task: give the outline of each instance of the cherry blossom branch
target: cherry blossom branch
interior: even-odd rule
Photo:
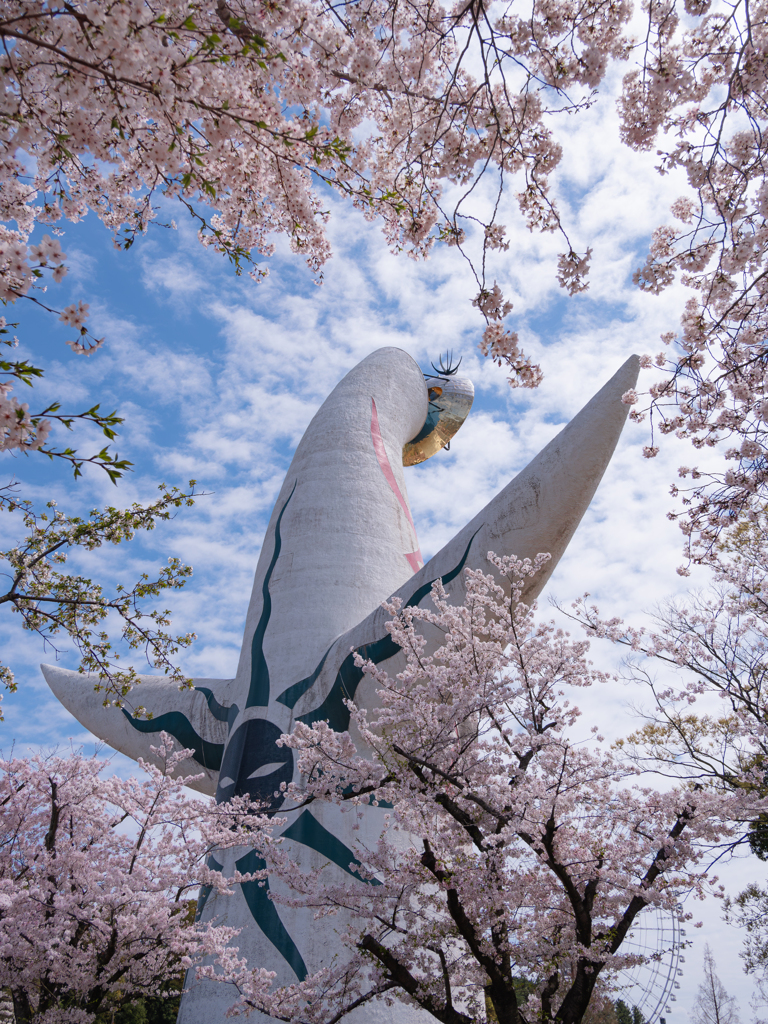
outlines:
[[[105,596],[100,585],[85,577],[69,574],[58,568],[66,561],[68,548],[78,547],[88,550],[131,539],[137,530],[151,530],[157,522],[172,518],[179,508],[193,504],[197,494],[192,480],[187,492],[161,485],[161,498],[147,505],[134,504],[129,510],[107,509],[103,512],[93,511],[87,520],[66,517],[50,502],[45,513],[36,513],[29,502],[16,499],[10,494],[0,494],[0,511],[21,512],[29,534],[21,544],[0,554],[11,570],[9,590],[0,595],[0,605],[8,605],[21,615],[24,628],[33,631],[56,650],[54,638],[65,633],[79,650],[81,670],[95,672],[104,691],[104,702],[121,706],[138,677],[134,668],[122,668],[118,651],[108,632],[97,627],[114,612],[122,621],[119,640],[131,651],[142,649],[150,664],[164,671],[182,687],[190,683],[172,661],[174,654],[194,641],[194,634],[173,635],[167,631],[169,611],[144,610],[144,602],[165,590],[183,587],[192,570],[173,557],[153,581],[145,574],[129,591],[117,583],[114,597]],[[0,667],[0,678],[13,689],[13,675],[8,667]]]

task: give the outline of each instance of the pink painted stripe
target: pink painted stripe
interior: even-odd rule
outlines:
[[[419,548],[416,551],[404,554],[409,563],[414,573],[416,573],[423,565],[423,558]]]
[[[415,534],[415,528],[410,511],[397,483],[386,452],[380,430],[375,401],[372,397],[371,434],[375,453],[380,466],[385,477],[403,510]]]
[[[372,397],[371,434],[375,453],[381,469],[390,487],[395,495],[411,526],[416,538],[416,531],[409,508],[399,488],[386,452],[380,429],[375,401]],[[415,573],[423,564],[423,559],[419,548],[416,551],[405,555]]]

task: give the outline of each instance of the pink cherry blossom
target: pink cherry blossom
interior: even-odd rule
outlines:
[[[78,303],[66,307],[59,317],[59,320],[70,326],[81,328],[89,315],[89,304],[79,301]]]
[[[336,734],[326,722],[300,723],[280,741],[297,751],[302,782],[287,787],[285,808],[331,801],[361,826],[373,816],[382,831],[380,840],[364,842],[364,827],[354,848],[354,876],[337,870],[300,868],[280,845],[271,845],[266,855],[270,871],[282,880],[275,901],[336,915],[348,955],[300,984],[267,993],[256,965],[229,964],[241,996],[240,1013],[256,1008],[277,1018],[317,1024],[341,1020],[348,1009],[383,996],[404,994],[445,1024],[467,1024],[485,1017],[486,996],[503,1024],[534,1020],[578,1024],[596,987],[620,970],[643,961],[643,955],[622,948],[627,932],[649,906],[677,915],[682,894],[702,896],[709,889],[707,852],[738,837],[741,822],[768,804],[753,788],[679,784],[654,789],[631,761],[604,746],[599,735],[587,740],[575,699],[581,689],[614,681],[590,665],[586,640],[575,640],[519,602],[524,583],[543,568],[548,556],[522,561],[488,555],[495,572],[465,571],[466,601],[451,606],[439,582],[433,586],[431,609],[391,603],[389,633],[406,654],[406,666],[395,675],[357,657],[376,690],[378,706],[367,710],[350,702],[351,731]],[[530,980],[534,993],[523,1003],[514,989],[518,978]]]
[[[240,799],[224,805],[189,796],[183,789],[189,778],[172,778],[180,763],[192,751],[174,752],[172,739],[164,735],[154,755],[161,767],[142,762],[145,779],[105,777],[106,761],[77,754],[0,759],[0,986],[11,989],[17,1024],[88,1024],[108,1001],[129,1001],[134,994],[161,993],[184,967],[194,967],[207,956],[215,962],[232,957],[236,930],[222,926],[198,927],[190,919],[188,902],[203,884],[225,894],[240,876],[226,877],[208,860],[213,851],[252,841],[250,829],[261,830],[266,843],[271,826]]]
[[[9,225],[0,231],[0,298],[9,301],[30,294],[42,269],[59,281],[65,272],[64,255],[50,235],[29,246],[34,226],[79,220],[92,210],[126,247],[155,220],[160,197],[174,198],[196,218],[202,242],[224,253],[259,279],[266,271],[253,262],[273,251],[275,235],[284,234],[316,273],[330,256],[321,186],[330,186],[381,225],[391,249],[424,258],[438,239],[463,247],[478,211],[467,205],[482,174],[496,174],[500,191],[514,174],[519,207],[531,229],[562,232],[570,252],[560,272],[570,292],[584,287],[585,259],[574,256],[548,185],[562,154],[550,124],[558,113],[579,112],[606,73],[610,59],[627,54],[624,27],[631,14],[630,2],[544,5],[525,20],[505,9],[477,20],[469,7],[374,0],[332,7],[316,0],[201,2],[197,0],[164,0],[158,5],[77,0],[65,6],[48,0],[1,0],[3,128],[0,132],[0,220]],[[505,226],[491,217],[480,235],[479,285],[485,293],[485,256],[490,250],[506,251]],[[519,361],[496,349],[515,379],[520,365],[528,387],[536,382],[523,355]],[[459,185],[463,194],[450,213],[443,210],[445,185]],[[500,296],[493,309],[509,308]]]

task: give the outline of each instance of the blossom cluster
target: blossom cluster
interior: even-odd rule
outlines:
[[[513,372],[508,379],[511,386],[516,387],[537,388],[543,378],[541,367],[537,364],[533,364],[520,348],[518,333],[506,329],[502,321],[512,309],[512,303],[505,300],[498,283],[494,282],[493,288],[482,289],[471,303],[481,311],[487,320],[487,324],[478,347],[482,354],[489,357],[499,366],[505,366]],[[486,231],[486,237],[501,239],[501,235]]]
[[[50,420],[44,419],[35,421],[30,417],[28,403],[19,403],[15,397],[9,397],[10,386],[0,384],[0,451],[14,449],[37,450],[45,443],[51,428]]]
[[[22,219],[18,222],[27,226],[27,230],[12,230],[0,223],[0,301],[10,302],[29,292],[43,268],[51,268],[53,280],[60,282],[68,271],[64,262],[66,256],[61,250],[59,242],[46,234],[37,244],[32,245],[28,243],[30,230],[34,223],[34,210],[30,214],[18,209],[18,212]],[[4,212],[8,218],[18,219],[10,209]]]

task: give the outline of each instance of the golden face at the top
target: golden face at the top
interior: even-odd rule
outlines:
[[[474,388],[470,379],[448,375],[425,378],[429,402],[427,418],[420,432],[403,447],[403,466],[418,465],[448,445],[468,415],[473,402]]]

